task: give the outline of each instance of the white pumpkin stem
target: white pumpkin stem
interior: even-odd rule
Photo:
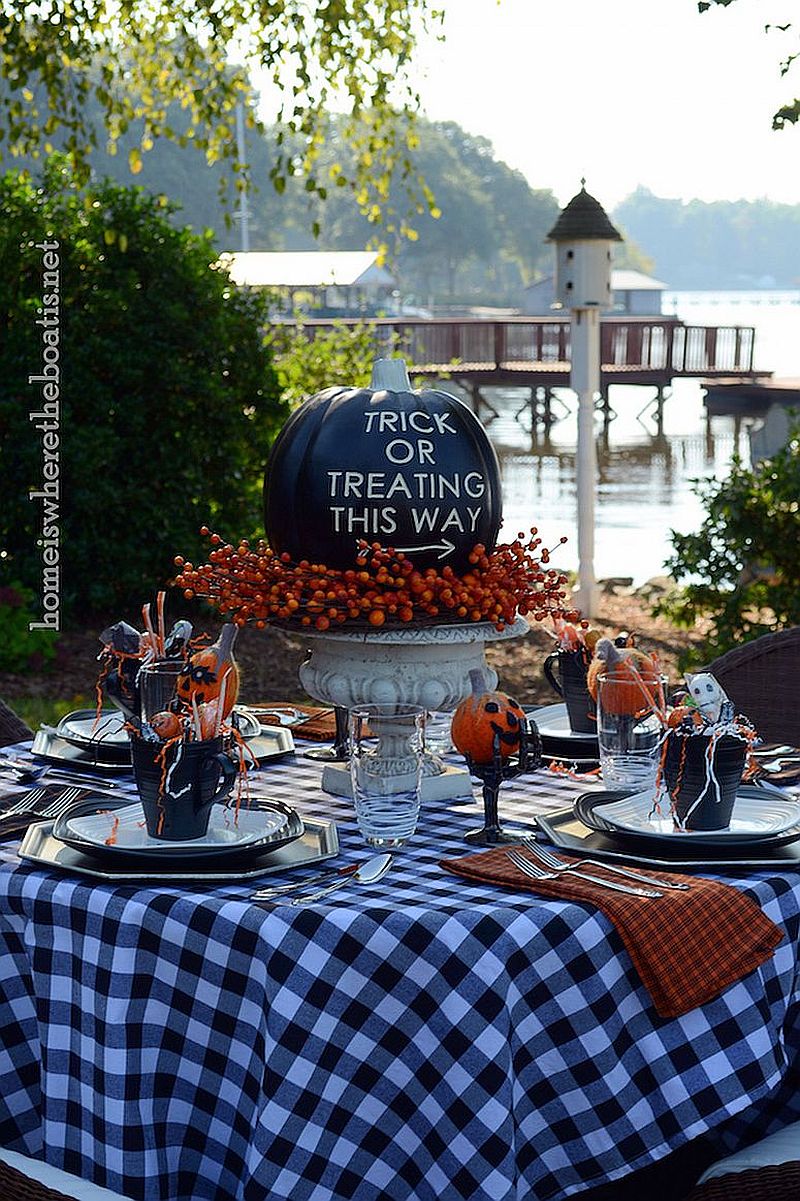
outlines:
[[[480,696],[486,689],[483,671],[479,669],[472,669],[468,672],[473,696]]]
[[[239,627],[233,623],[226,623],[222,628],[215,647],[221,659],[224,660],[230,658],[233,645],[237,636]]]
[[[373,364],[370,388],[374,391],[381,390],[407,392],[412,390],[411,383],[408,373],[406,362],[400,358],[380,358],[375,360]]]

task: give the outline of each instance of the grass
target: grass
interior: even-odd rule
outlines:
[[[14,697],[12,704],[14,711],[31,729],[36,730],[43,724],[57,725],[61,718],[76,709],[95,709],[95,697],[81,694],[69,699],[53,700],[43,696]]]

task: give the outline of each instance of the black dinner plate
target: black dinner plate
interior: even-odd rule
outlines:
[[[535,722],[541,739],[543,753],[552,758],[568,760],[580,759],[597,761],[599,752],[597,735],[571,731],[565,703],[541,706],[524,706],[526,714]]]
[[[76,710],[64,716],[59,722],[55,732],[59,738],[82,751],[94,760],[109,763],[130,762],[130,750],[128,733],[125,728],[126,716],[117,708],[104,708],[99,711],[90,709]]]
[[[58,818],[53,827],[53,835],[64,844],[100,861],[130,864],[211,866],[231,860],[238,862],[291,843],[303,835],[304,825],[296,811],[279,801],[260,802],[257,808],[242,808],[240,825],[245,822],[250,835],[237,841],[236,836],[239,829],[235,820],[235,811],[219,804],[212,807],[211,826],[221,839],[195,840],[185,842],[149,840],[144,827],[144,814],[136,797],[115,798],[97,794],[87,797]],[[109,837],[116,838],[111,844],[100,841],[75,828],[74,819],[96,817],[98,826],[107,824]],[[259,814],[263,814],[263,830],[258,830]],[[119,810],[120,824],[115,830],[114,820]],[[126,832],[133,840],[125,841]]]
[[[679,834],[641,833],[619,829],[606,822],[602,814],[603,806],[620,800],[627,794],[622,791],[597,791],[580,794],[573,803],[573,814],[589,829],[601,834],[613,844],[631,851],[668,858],[676,857],[686,859],[701,854],[712,859],[752,855],[765,849],[787,845],[800,839],[800,805],[798,805],[798,823],[790,829],[774,835],[757,834],[750,837],[738,834],[732,836],[718,831],[694,832],[689,838]],[[754,800],[764,791],[753,785],[742,785],[738,793]]]
[[[103,708],[98,715],[95,710],[77,710],[63,717],[54,732],[58,739],[81,752],[87,763],[96,763],[108,766],[120,764],[130,768],[131,760],[129,735],[125,727],[126,717],[120,710],[113,708]],[[260,736],[261,724],[247,709],[238,707],[233,710],[235,723],[243,739],[248,743]]]

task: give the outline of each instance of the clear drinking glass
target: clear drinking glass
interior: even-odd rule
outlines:
[[[426,712],[424,738],[425,746],[428,751],[436,755],[446,754],[453,750],[451,733],[452,713],[435,710]]]
[[[179,675],[186,669],[182,660],[163,660],[142,666],[138,676],[138,685],[140,692],[142,721],[149,723],[154,715],[169,709],[171,700],[175,699]]]
[[[664,711],[666,680],[663,676],[656,681],[644,680],[640,686],[629,678],[621,679],[603,675],[599,677],[597,696],[597,723],[602,780],[609,790],[644,791],[654,787],[664,726],[657,710]]]
[[[425,710],[417,706],[391,705],[363,705],[350,711],[350,768],[357,823],[366,843],[378,847],[397,847],[403,845],[415,831],[420,810],[420,792],[424,747]]]

